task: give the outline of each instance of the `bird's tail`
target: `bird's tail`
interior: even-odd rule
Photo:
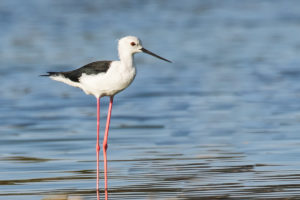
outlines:
[[[46,72],[49,74],[43,74],[39,76],[57,76],[61,73],[59,72]]]

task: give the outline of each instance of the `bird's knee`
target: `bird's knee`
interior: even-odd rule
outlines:
[[[108,144],[103,144],[103,151],[106,151],[108,147]]]
[[[100,151],[100,147],[97,143],[96,147],[96,151],[99,152]]]

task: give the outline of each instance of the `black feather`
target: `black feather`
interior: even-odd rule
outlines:
[[[79,78],[83,75],[81,74],[87,74],[87,75],[103,73],[107,72],[109,68],[112,61],[96,61],[83,66],[83,67],[77,69],[72,71],[62,72],[46,72],[49,74],[40,76],[55,76],[62,75],[70,80],[75,82],[79,82]]]

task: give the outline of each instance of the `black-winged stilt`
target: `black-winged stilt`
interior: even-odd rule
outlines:
[[[69,85],[80,88],[87,94],[94,95],[97,99],[97,141],[96,145],[97,161],[97,192],[99,187],[99,153],[100,149],[99,142],[99,132],[100,110],[100,98],[104,96],[109,96],[110,100],[107,118],[105,133],[103,141],[104,170],[105,182],[105,191],[107,191],[107,154],[106,156],[108,134],[110,122],[112,107],[114,95],[128,87],[134,79],[136,74],[136,70],[134,64],[133,55],[136,53],[143,52],[151,55],[168,62],[170,61],[155,54],[143,48],[141,41],[136,37],[132,36],[128,36],[120,39],[118,43],[118,50],[120,61],[99,61],[93,62],[73,71],[61,72],[48,72],[48,74],[43,76],[48,76],[52,79],[58,81],[63,82]],[[107,192],[106,194],[106,200],[107,198]]]

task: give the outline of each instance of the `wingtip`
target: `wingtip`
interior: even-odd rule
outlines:
[[[48,76],[57,75],[57,72],[46,72],[49,74],[43,74],[39,76]]]

